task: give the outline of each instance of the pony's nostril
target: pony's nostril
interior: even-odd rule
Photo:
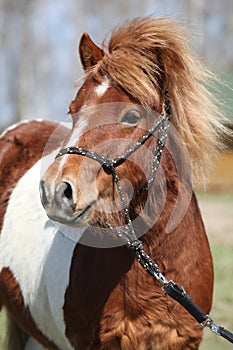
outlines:
[[[40,182],[40,193],[41,201],[44,206],[47,204],[48,204],[48,199],[46,190],[45,186],[45,182],[46,181],[42,180]]]
[[[74,192],[72,186],[69,182],[65,181],[64,181],[59,185],[58,198],[59,196],[62,204],[63,209],[66,207],[67,210],[69,208],[73,210],[75,209]]]
[[[66,187],[64,190],[64,196],[69,200],[73,199],[73,193],[71,185],[67,182],[64,182],[64,183]]]

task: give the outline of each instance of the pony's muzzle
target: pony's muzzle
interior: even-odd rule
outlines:
[[[63,222],[72,219],[74,215],[75,209],[75,202],[73,186],[70,182],[66,181],[62,181],[54,188],[48,185],[43,178],[40,183],[40,190],[41,202],[46,212],[50,219]]]
[[[95,190],[86,192],[85,197],[77,190],[71,180],[64,179],[59,182],[55,183],[48,181],[45,174],[45,176],[40,182],[40,192],[41,202],[45,210],[47,215],[51,220],[60,222],[61,223],[74,226],[85,226],[89,221],[92,215],[93,211],[93,207],[96,201],[98,194]]]

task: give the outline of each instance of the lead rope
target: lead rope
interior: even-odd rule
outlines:
[[[207,327],[214,333],[233,343],[233,333],[216,323],[214,321],[209,315],[203,313],[201,309],[195,304],[191,298],[185,291],[183,287],[178,285],[172,280],[167,280],[166,278],[161,272],[156,262],[144,251],[142,241],[138,239],[135,233],[126,203],[125,197],[122,190],[119,178],[116,171],[116,167],[123,163],[123,162],[152,136],[158,128],[158,137],[157,146],[154,153],[152,169],[151,173],[147,182],[147,186],[138,191],[147,190],[151,187],[154,180],[156,172],[159,167],[163,149],[167,138],[168,131],[171,114],[168,92],[166,90],[164,100],[164,110],[153,127],[146,132],[138,142],[137,142],[120,157],[114,159],[102,156],[93,151],[80,147],[70,147],[60,150],[56,157],[57,158],[66,154],[75,154],[85,156],[91,159],[95,160],[101,164],[103,168],[107,173],[112,175],[116,185],[122,208],[124,213],[126,224],[124,226],[126,235],[123,235],[116,227],[112,227],[109,223],[109,229],[116,231],[119,238],[125,240],[127,248],[134,251],[137,259],[145,271],[154,278],[158,280],[162,285],[162,290],[186,309],[197,321],[203,328]]]
[[[143,250],[143,246],[142,242],[137,237],[135,233],[126,203],[125,199],[116,170],[113,164],[111,166],[109,163],[108,167],[112,169],[111,170],[112,175],[116,184],[119,196],[124,213],[126,221],[125,229],[127,238],[126,241],[127,248],[133,250],[139,262],[146,272],[159,281],[162,285],[162,290],[186,309],[197,321],[203,328],[208,327],[211,331],[217,335],[221,336],[228,340],[229,342],[233,343],[233,334],[229,331],[215,322],[209,315],[204,314],[200,308],[195,304],[191,298],[185,291],[183,287],[178,285],[172,280],[168,281],[164,275],[161,272],[157,263]],[[155,161],[156,166],[152,174],[155,175],[157,168],[158,170],[159,162]],[[119,237],[120,238],[124,238],[119,230],[115,229]],[[159,154],[161,159],[161,152],[155,152],[155,154]],[[111,225],[110,229],[114,229]],[[162,147],[163,149],[164,143]]]
[[[121,187],[119,179],[117,175],[116,170],[113,165],[112,169],[112,174],[117,187],[118,192],[124,212],[126,220],[126,234],[128,237],[126,245],[130,249],[134,251],[137,259],[146,272],[159,281],[162,285],[162,290],[186,309],[197,321],[203,328],[207,327],[214,333],[224,338],[233,344],[233,333],[216,323],[208,314],[204,314],[200,308],[196,305],[188,294],[187,294],[182,286],[178,285],[172,280],[168,281],[164,275],[161,272],[158,265],[156,263],[149,255],[144,252],[142,242],[138,239],[134,231],[132,223]],[[117,232],[119,237],[122,238],[122,234],[118,231]],[[109,228],[113,229],[112,227]]]

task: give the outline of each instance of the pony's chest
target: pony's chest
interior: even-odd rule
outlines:
[[[11,195],[4,220],[2,232],[0,238],[0,271],[4,268],[8,269],[14,278],[19,287],[22,296],[24,307],[28,307],[31,315],[38,329],[62,349],[72,349],[68,341],[65,336],[65,325],[63,311],[65,292],[69,282],[69,274],[73,251],[76,243],[64,236],[52,222],[48,220],[40,202],[38,186],[39,180],[40,167],[37,163],[18,183]]]

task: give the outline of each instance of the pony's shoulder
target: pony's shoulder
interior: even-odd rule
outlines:
[[[41,158],[45,148],[45,147],[53,134],[52,140],[49,144],[49,150],[46,146],[47,153],[60,145],[62,138],[68,130],[57,122],[42,120],[31,120],[16,124],[7,129],[0,137],[0,217],[5,211],[7,203],[13,189],[19,180],[25,173],[28,170]],[[1,219],[0,221],[0,230],[1,228]]]
[[[4,177],[9,176],[12,171],[19,167],[26,170],[32,166],[42,155],[46,144],[51,136],[60,124],[58,122],[43,120],[32,120],[28,121],[24,121],[7,128],[0,137],[0,181],[3,181]],[[53,139],[53,145],[50,147],[58,147],[58,139],[61,141],[61,131],[57,137]]]

